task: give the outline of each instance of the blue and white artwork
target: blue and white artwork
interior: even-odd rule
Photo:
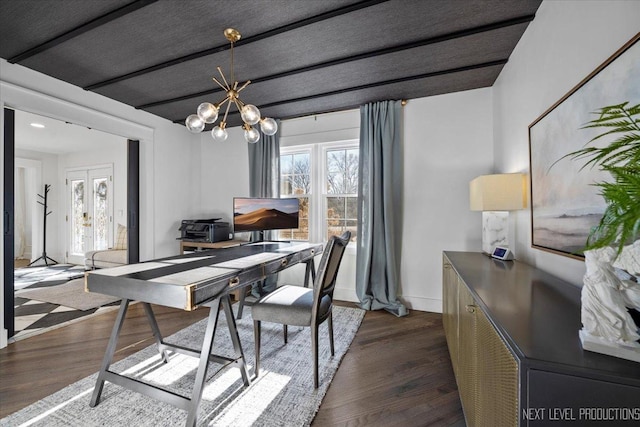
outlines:
[[[605,208],[605,203],[593,183],[611,180],[609,174],[588,168],[581,169],[584,162],[567,158],[557,161],[567,154],[581,148],[596,135],[602,133],[602,129],[580,129],[588,122],[598,116],[594,112],[606,106],[628,102],[632,105],[640,104],[640,45],[637,35],[623,51],[606,62],[585,82],[575,88],[529,127],[531,175],[532,243],[534,247],[572,256],[580,256],[591,228],[599,223]],[[611,139],[602,138],[596,144],[605,146]]]

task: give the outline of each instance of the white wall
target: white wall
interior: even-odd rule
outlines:
[[[48,196],[48,209],[53,213],[47,217],[47,255],[52,258],[60,262],[64,259],[64,246],[63,235],[59,234],[57,225],[61,218],[64,219],[64,205],[60,194],[56,190],[58,186],[59,167],[58,163],[59,159],[57,154],[45,153],[30,150],[16,149],[15,153],[15,157],[23,159],[41,161],[41,182],[36,183],[36,194],[28,194],[26,196],[27,201],[41,201],[37,194],[44,195],[44,184],[49,184],[53,186]],[[42,221],[43,207],[38,204],[33,213],[37,219],[38,227],[36,231],[37,237],[36,245],[31,255],[31,260],[34,260],[42,255]]]
[[[478,176],[492,172],[493,162],[493,148],[492,93],[490,88],[481,89],[410,100],[404,108],[404,165],[403,226],[401,264],[401,297],[411,309],[438,312],[442,311],[442,251],[481,251],[481,213],[469,211],[469,181]]]
[[[528,126],[635,35],[639,31],[640,1],[549,1],[542,2],[534,20],[527,29],[493,87],[494,107],[495,165],[498,172],[529,172]],[[518,258],[575,284],[580,285],[585,270],[583,262],[531,248],[530,214],[529,210],[515,212],[515,233],[510,233],[510,244]]]
[[[233,197],[249,197],[249,178],[248,145],[244,138],[244,132],[240,127],[228,128],[229,135],[227,140],[223,142],[214,141],[208,131],[201,134],[199,156],[197,163],[201,172],[196,181],[200,184],[198,201],[199,203],[198,218],[222,218],[221,221],[229,222],[232,228]]]

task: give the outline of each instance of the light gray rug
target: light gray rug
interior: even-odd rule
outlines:
[[[17,292],[16,296],[73,308],[79,310],[87,310],[99,307],[120,300],[120,298],[110,296],[97,293],[85,292],[84,285],[84,278],[72,280],[63,284],[49,287],[25,290]]]
[[[335,356],[330,355],[326,322],[320,328],[319,374],[321,386],[314,390],[309,328],[289,327],[289,343],[284,346],[281,325],[262,323],[261,376],[247,388],[243,385],[239,370],[233,366],[220,371],[221,366],[211,362],[198,417],[198,426],[308,426],[313,419],[342,358],[348,349],[364,317],[364,310],[334,306]],[[178,426],[186,423],[186,412],[107,382],[103,391],[101,403],[94,408],[88,407],[97,373],[67,387],[52,395],[0,420],[0,426],[134,426]],[[197,359],[182,355],[172,355],[168,364],[162,364],[154,346],[150,346],[111,366],[113,371],[123,373],[172,390],[183,395],[190,396],[197,367]],[[245,307],[243,319],[237,321],[240,337],[252,376],[254,361],[253,327],[249,307]],[[169,337],[166,341],[197,348],[201,345],[206,323],[205,319]],[[215,353],[232,356],[233,352],[223,313],[220,314],[220,326],[214,342]]]

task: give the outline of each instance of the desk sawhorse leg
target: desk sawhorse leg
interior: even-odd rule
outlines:
[[[115,373],[109,370],[116,348],[118,338],[131,300],[123,299],[117,316],[99,373],[90,403],[91,408],[99,404],[105,380],[188,411],[186,426],[191,427],[196,425],[198,409],[202,395],[209,362],[227,363],[232,362],[238,364],[245,386],[249,386],[251,382],[247,369],[243,352],[231,306],[230,296],[227,294],[207,304],[210,308],[207,325],[201,351],[166,343],[163,340],[156,320],[149,303],[142,303],[163,361],[168,362],[168,350],[196,357],[200,359],[191,399],[138,380]],[[235,353],[235,359],[211,354],[219,315],[220,303],[224,310]]]

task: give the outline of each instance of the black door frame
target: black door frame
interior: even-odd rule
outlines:
[[[3,192],[4,206],[3,210],[4,280],[4,326],[7,330],[8,334],[7,338],[12,338],[15,334],[14,287],[14,219],[15,151],[15,110],[8,108],[4,108],[4,171]],[[127,206],[128,230],[127,234],[128,262],[133,263],[139,262],[140,243],[139,230],[139,213],[140,209],[139,198],[140,190],[139,186],[140,180],[140,144],[138,140],[127,139]]]
[[[128,224],[127,239],[127,249],[128,263],[130,264],[139,262],[139,251],[140,253],[139,243],[140,239],[139,218],[140,205],[139,201],[140,161],[140,144],[138,140],[127,139],[127,220]]]
[[[4,162],[3,214],[4,282],[4,325],[8,333],[7,338],[11,338],[15,334],[14,307],[14,212],[15,152],[15,110],[4,108]]]

